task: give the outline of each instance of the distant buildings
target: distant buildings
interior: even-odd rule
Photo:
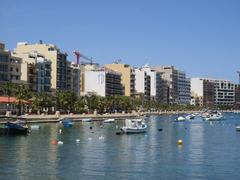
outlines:
[[[67,54],[56,47],[55,45],[42,43],[41,40],[39,43],[33,44],[29,44],[25,42],[19,43],[18,43],[16,48],[14,50],[16,54],[21,54],[30,53],[33,51],[35,51],[41,54],[47,59],[51,61],[51,86],[52,90],[69,90],[67,86],[67,78],[68,74],[67,73],[67,69],[69,64],[67,62]]]
[[[38,92],[50,92],[51,88],[51,61],[47,59],[42,55],[36,51],[30,51],[32,52],[19,54],[15,53],[15,55],[22,59],[21,68],[21,80],[25,82],[29,87],[31,91]]]
[[[123,88],[121,84],[121,74],[117,72],[103,68],[102,69],[92,70],[85,71],[84,75],[85,77],[84,83],[84,95],[96,95],[104,97],[108,96],[119,95],[123,95]]]
[[[5,49],[5,44],[1,43],[0,44],[0,83],[4,83],[9,82],[19,84],[19,83],[23,83],[21,80],[21,58],[15,56],[9,51]]]
[[[186,76],[186,75],[184,71],[177,70],[174,66],[155,66],[151,68],[160,73],[161,80],[160,78],[160,80],[162,85],[161,92],[161,98],[162,103],[173,104],[190,104],[191,99],[190,92],[190,81]]]
[[[190,78],[187,78],[185,72],[183,71],[178,70],[178,104],[190,104],[191,98],[191,85]]]
[[[235,98],[236,100],[235,93],[235,85],[233,82],[225,80],[212,79],[208,78],[191,78],[191,87],[192,97],[195,99],[196,105],[207,107],[220,106],[233,106],[235,103]]]
[[[151,86],[151,77],[146,71],[145,72],[143,68],[136,68],[134,69],[135,73],[135,83],[136,97],[146,100],[150,100]]]
[[[185,105],[190,104],[205,107],[228,106],[240,107],[240,86],[230,81],[206,78],[187,78],[186,73],[172,66],[158,66],[150,67],[146,65],[138,68],[134,68],[129,65],[116,62],[111,64],[107,64],[102,68],[96,63],[85,63],[77,64],[67,60],[67,54],[52,44],[46,44],[41,42],[34,44],[22,43],[18,43],[13,53],[5,49],[5,44],[0,43],[0,84],[8,82],[28,85],[31,91],[38,92],[54,92],[58,90],[66,90],[74,92],[77,96],[92,95],[107,96],[120,95],[139,98],[146,101],[151,100],[164,104],[180,104]]]
[[[126,96],[130,96],[134,97],[135,95],[135,74],[134,70],[131,66],[126,64],[113,63],[111,64],[106,64],[105,67],[114,71],[121,73],[121,83],[124,89],[124,95]]]

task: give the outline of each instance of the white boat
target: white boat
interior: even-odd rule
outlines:
[[[240,125],[237,125],[236,127],[236,131],[240,131]]]
[[[30,126],[31,130],[39,130],[40,128],[40,126],[38,125],[32,125]]]
[[[85,118],[80,121],[84,122],[92,122],[92,118]]]
[[[187,119],[185,117],[181,116],[180,116],[176,118],[176,121],[185,121]]]
[[[144,119],[126,119],[125,122],[125,126],[120,129],[125,133],[145,133],[147,129],[147,126],[143,120]]]
[[[104,123],[111,123],[115,122],[115,119],[112,118],[104,120]]]
[[[211,121],[218,120],[222,120],[223,119],[223,115],[220,113],[216,114],[210,114],[209,116],[205,117],[205,120]]]
[[[186,116],[185,119],[191,120],[194,119],[195,116],[190,114]]]

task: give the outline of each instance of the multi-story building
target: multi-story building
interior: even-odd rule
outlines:
[[[206,78],[191,78],[191,89],[193,97],[199,99],[199,105],[202,106],[206,107],[217,106],[233,106],[235,102],[235,84],[230,81]]]
[[[75,63],[71,63],[71,88],[74,93],[78,96],[80,96],[81,84],[81,72],[80,65],[79,65]]]
[[[161,73],[161,78],[163,79],[167,86],[167,90],[164,95],[165,96],[164,99],[167,99],[167,102],[165,103],[172,104],[178,103],[178,71],[172,66],[154,66],[156,67],[151,67],[155,70]]]
[[[160,72],[155,71],[151,69],[148,65],[144,65],[141,69],[142,71],[146,72],[147,75],[150,76],[150,99],[153,100],[160,102],[161,94],[161,92],[162,88],[161,90],[162,83],[161,76]]]
[[[107,69],[102,68],[102,69],[87,71],[84,72],[84,77],[85,75],[84,82],[84,94],[87,95],[97,95],[105,97],[108,96],[119,95],[123,95],[123,88],[121,84],[121,74],[117,72]]]
[[[148,73],[141,68],[136,68],[134,69],[135,73],[135,83],[136,97],[143,98],[145,100],[150,100],[151,88],[151,76],[147,74]]]
[[[240,84],[236,84],[235,87],[235,108],[238,108],[239,110],[240,106]]]
[[[94,71],[99,70],[99,64],[95,63],[83,63],[85,64],[81,64],[79,65],[80,69],[80,75],[81,73],[80,80],[80,94],[83,95],[85,94],[85,71]]]
[[[124,88],[124,95],[126,96],[130,96],[134,97],[135,95],[135,75],[134,70],[131,66],[126,64],[113,63],[111,64],[106,64],[105,67],[114,71],[118,72],[122,74],[121,79],[121,83]]]
[[[14,55],[9,51],[6,49],[5,48],[5,44],[1,43],[0,44],[0,85],[4,85],[8,83],[18,84],[22,84],[24,83],[20,80],[21,76],[21,63],[22,59]],[[9,97],[13,94],[9,94],[9,91],[4,90],[4,88],[0,88],[0,114],[5,114],[7,110],[8,111],[17,111],[17,99],[14,97]]]
[[[186,73],[183,71],[178,70],[178,103],[181,104],[190,104],[191,100],[191,90],[190,85],[191,87],[190,79],[188,78],[186,78]]]
[[[36,51],[31,51],[33,52],[19,54],[15,53],[15,55],[22,58],[21,71],[21,80],[27,83],[31,91],[40,92],[50,92],[51,88],[51,61],[47,59],[41,54]]]
[[[5,49],[5,44],[1,43],[0,44],[0,83],[4,83],[9,82],[19,84],[17,83],[22,83],[20,79],[21,75],[21,63],[22,59],[12,54],[11,53],[11,52]]]
[[[55,45],[42,43],[41,40],[39,43],[33,44],[29,44],[25,42],[21,43],[18,43],[16,49],[15,47],[15,51],[18,55],[19,54],[29,53],[33,51],[36,51],[41,54],[47,59],[51,61],[51,88],[54,90],[69,90],[68,88],[67,79],[68,73],[67,75],[68,70],[67,55],[66,53],[60,51]]]

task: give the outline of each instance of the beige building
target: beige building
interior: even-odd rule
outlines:
[[[18,54],[15,52],[14,54],[19,57],[22,58],[21,69],[21,80],[27,83],[31,91],[36,92],[50,92],[51,88],[51,61],[46,59],[44,56],[36,51],[31,51],[33,52]]]
[[[68,67],[67,58],[67,54],[63,52],[60,51],[55,45],[42,43],[41,40],[39,43],[33,44],[29,44],[25,42],[19,43],[18,43],[16,49],[15,47],[15,52],[18,54],[28,53],[34,51],[36,51],[44,56],[45,58],[50,60],[52,69],[51,72],[51,86],[52,90],[69,90],[68,88],[67,79],[68,75],[67,74],[68,70],[67,65]]]
[[[21,63],[22,59],[18,57],[14,56],[16,55],[11,54],[11,52],[5,49],[5,44],[1,43],[0,44],[0,83],[8,82],[15,83],[22,83],[20,79],[21,75]]]
[[[135,96],[135,76],[134,69],[129,66],[130,65],[124,64],[112,63],[114,64],[106,64],[105,67],[114,71],[118,72],[122,74],[121,79],[121,83],[124,89],[124,95],[127,96]]]

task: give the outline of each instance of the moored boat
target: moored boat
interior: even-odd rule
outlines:
[[[178,122],[181,121],[185,121],[187,119],[185,117],[181,116],[178,117],[174,120]]]
[[[240,125],[237,125],[236,127],[236,131],[240,131]]]
[[[112,118],[104,120],[104,123],[114,123],[115,121],[115,119]]]
[[[68,118],[63,118],[65,119],[62,119],[59,121],[62,125],[63,124],[64,127],[72,127],[73,125],[72,119]]]
[[[80,121],[84,122],[92,122],[92,118],[85,118]]]
[[[191,120],[195,118],[195,116],[191,114],[187,115],[186,114],[185,119]]]
[[[125,122],[125,127],[124,125],[121,129],[122,132],[127,133],[145,133],[147,129],[147,126],[143,120],[144,119],[126,119]]]
[[[27,125],[23,122],[18,120],[19,121],[15,121],[11,122],[10,121],[5,123],[0,129],[0,134],[7,135],[27,135],[30,131]]]
[[[211,114],[203,119],[206,119],[204,120],[212,121],[223,120],[224,116],[220,113],[215,113],[217,114]]]

